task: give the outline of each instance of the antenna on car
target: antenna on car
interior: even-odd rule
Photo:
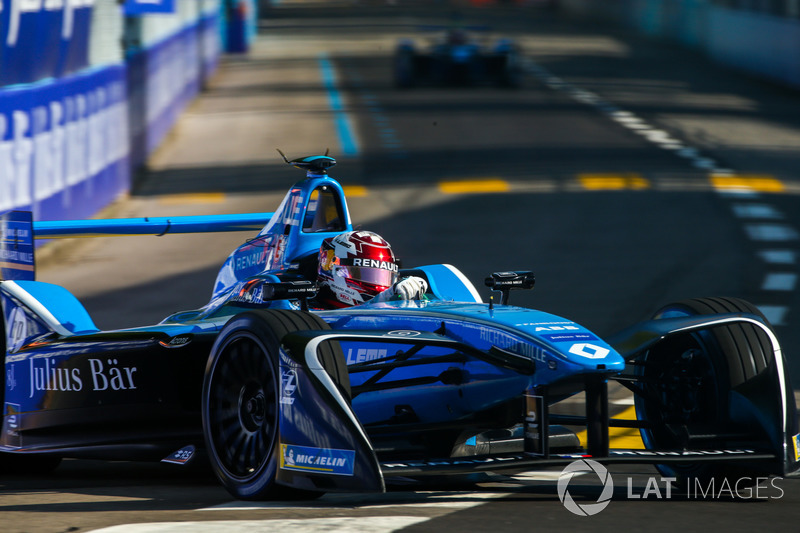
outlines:
[[[282,157],[286,163],[296,167],[307,171],[307,177],[315,177],[327,174],[327,169],[335,165],[337,161],[333,158],[328,156],[329,149],[326,149],[325,155],[309,156],[297,159],[289,160],[281,150],[276,148],[278,152]]]
[[[281,155],[283,159],[287,164],[291,164],[290,162],[283,152],[278,148],[276,148],[277,152]]]

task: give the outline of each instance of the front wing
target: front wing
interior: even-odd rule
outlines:
[[[368,433],[340,388],[325,371],[317,354],[317,348],[325,341],[397,342],[396,332],[366,331],[305,331],[287,335],[282,342],[281,367],[283,378],[280,406],[280,454],[277,480],[278,484],[309,490],[342,491],[384,491],[386,477],[423,478],[427,476],[460,475],[481,472],[501,472],[510,473],[549,467],[562,467],[576,460],[590,458],[603,464],[737,463],[772,475],[797,476],[800,459],[796,436],[788,436],[784,427],[783,445],[772,449],[733,447],[658,450],[610,449],[608,445],[608,428],[616,426],[630,427],[638,421],[609,419],[606,381],[587,379],[587,415],[581,421],[587,425],[589,443],[586,449],[575,453],[549,453],[549,433],[549,419],[546,387],[535,387],[526,393],[528,397],[525,413],[519,413],[525,425],[524,452],[439,458],[381,461],[372,446]],[[655,337],[671,332],[734,321],[754,321],[750,316],[735,315],[710,318],[671,319]],[[418,340],[430,338],[430,342],[455,342],[433,333],[415,332]],[[644,323],[643,328],[653,327],[653,323]]]

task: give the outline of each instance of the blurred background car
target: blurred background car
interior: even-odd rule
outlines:
[[[481,42],[475,35],[480,31],[486,31],[486,27],[463,27],[457,26],[448,28],[432,26],[424,29],[444,31],[441,35],[426,47],[420,47],[411,39],[403,39],[397,45],[394,56],[394,79],[396,87],[407,88],[420,84],[426,84],[460,86],[484,84],[486,83],[515,88],[520,86],[521,72],[519,61],[519,48],[512,40],[504,38],[498,40],[492,45]]]

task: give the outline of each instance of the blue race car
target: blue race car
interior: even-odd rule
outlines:
[[[561,466],[586,456],[603,463],[652,463],[671,477],[716,479],[728,476],[796,476],[799,466],[796,406],[775,332],[754,306],[734,298],[703,298],[669,304],[653,318],[603,340],[572,320],[508,304],[511,291],[532,289],[535,277],[528,271],[494,272],[484,282],[498,298],[485,304],[471,282],[452,265],[438,264],[400,270],[400,275],[427,279],[428,290],[422,299],[368,304],[336,310],[307,311],[317,288],[306,272],[324,239],[353,229],[343,190],[326,172],[336,161],[326,155],[291,160],[308,175],[291,188],[274,214],[32,223],[29,213],[13,212],[3,216],[1,294],[4,350],[0,468],[53,469],[62,457],[162,460],[183,465],[205,454],[222,484],[237,498],[306,497],[333,491],[383,491],[393,480],[416,481]],[[172,314],[159,324],[114,331],[99,331],[82,305],[65,288],[34,280],[33,233],[41,237],[239,230],[264,224],[263,229],[232,253],[219,272],[211,300],[204,308]],[[637,419],[619,420],[609,417],[608,383],[616,383],[632,391]],[[643,449],[610,449],[609,427],[638,427]],[[584,392],[586,409],[576,414],[559,413],[559,402]]]
[[[394,80],[396,87],[407,88],[423,84],[462,86],[488,83],[503,87],[515,88],[520,86],[522,76],[519,47],[510,39],[500,39],[491,47],[484,46],[470,36],[466,28],[448,28],[442,38],[432,43],[425,50],[419,49],[411,39],[405,39],[399,42],[395,50],[393,61]]]

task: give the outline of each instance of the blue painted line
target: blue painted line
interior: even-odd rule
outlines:
[[[336,86],[336,73],[332,64],[325,53],[320,55],[319,62],[323,83],[328,95],[329,106],[334,113],[334,121],[343,155],[350,156],[354,156],[358,155],[359,151],[358,143],[353,131],[352,125],[349,117],[343,106],[340,93]]]

